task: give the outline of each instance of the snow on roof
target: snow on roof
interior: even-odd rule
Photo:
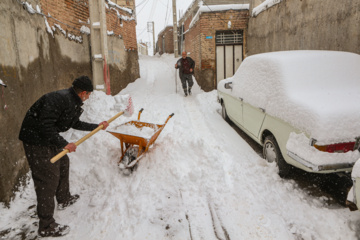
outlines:
[[[167,25],[166,27],[161,30],[158,34],[158,36],[159,36],[170,27],[171,27],[171,30],[173,30],[172,27],[173,29],[173,25]]]
[[[248,10],[249,8],[249,4],[225,4],[223,5],[204,5],[200,6],[196,14],[193,18],[189,26],[189,28],[193,28],[191,27],[198,21],[201,14],[201,13],[206,12],[216,12],[220,11],[237,10]]]
[[[198,0],[193,0],[189,6],[186,10],[184,14],[180,17],[179,22],[183,22],[183,18],[185,18],[192,8],[193,6],[197,1]],[[202,5],[203,2],[201,0],[198,4],[198,5]]]
[[[239,69],[231,79],[233,83],[233,94],[243,98],[247,102],[257,107],[265,109],[267,113],[283,120],[304,131],[319,142],[331,143],[340,141],[353,141],[355,137],[360,136],[360,106],[359,102],[360,96],[360,55],[354,53],[331,51],[309,51],[290,51],[266,53],[251,56],[246,58]]]
[[[259,5],[257,7],[253,8],[252,12],[252,16],[255,17],[262,12],[275,5],[280,3],[281,2],[283,1],[281,0],[267,0],[265,1]]]
[[[132,10],[128,8],[122,7],[116,4],[110,0],[108,0],[108,4],[112,7],[115,7],[119,9],[123,10],[131,14],[132,14],[133,11]]]

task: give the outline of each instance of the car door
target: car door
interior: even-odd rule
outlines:
[[[227,113],[227,114],[229,117],[234,123],[238,125],[242,125],[243,123],[243,100],[235,95],[233,91],[232,91],[224,97],[225,106]]]
[[[265,118],[265,111],[264,109],[255,107],[247,103],[243,103],[243,125],[246,130],[256,138],[258,139],[259,137],[259,133],[262,125]]]

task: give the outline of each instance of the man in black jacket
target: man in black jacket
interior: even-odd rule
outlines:
[[[192,74],[193,76],[194,71],[195,63],[192,58],[188,57],[187,58],[187,54],[184,50],[182,53],[182,58],[179,59],[175,65],[176,70],[177,69],[179,68],[179,75],[182,83],[183,91],[184,89],[185,98],[188,94],[191,95],[191,89],[193,85]]]
[[[68,143],[59,133],[64,132],[71,128],[86,131],[92,131],[101,124],[105,130],[109,124],[105,121],[99,124],[93,124],[80,121],[79,118],[83,111],[81,107],[88,98],[93,90],[93,86],[91,80],[86,76],[82,76],[74,80],[73,84],[70,88],[49,93],[44,95],[32,105],[26,114],[21,127],[19,138],[23,143],[25,152],[31,171],[37,197],[37,212],[39,219],[39,227],[38,232],[40,236],[51,236],[53,237],[66,235],[70,230],[69,226],[56,223],[53,217],[55,205],[54,197],[56,197],[59,209],[63,209],[75,203],[80,195],[71,195],[69,187],[69,157],[66,155],[53,164],[49,160],[64,149],[74,152],[77,149],[75,143]]]

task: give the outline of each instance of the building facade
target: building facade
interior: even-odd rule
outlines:
[[[240,1],[221,1],[212,0],[210,1],[194,1],[179,21],[178,27],[179,31],[179,53],[185,51],[196,61],[195,72],[195,77],[200,87],[205,91],[210,91],[216,88],[217,82],[225,78],[232,76],[240,65],[245,56],[245,52],[246,36],[249,18],[250,1],[243,0],[244,4],[238,4]]]
[[[134,11],[135,11],[135,0],[113,0],[113,2],[114,2],[118,5],[122,7],[125,7],[130,9]]]
[[[156,48],[160,55],[164,54],[165,53],[174,53],[174,43],[173,30],[173,26],[166,26],[158,35],[157,44]]]
[[[138,44],[138,53],[142,55],[148,55],[148,47],[146,43],[140,42]]]

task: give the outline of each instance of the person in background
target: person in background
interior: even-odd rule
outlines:
[[[175,69],[179,69],[179,75],[182,83],[183,91],[184,89],[185,98],[188,94],[191,95],[191,89],[193,85],[192,74],[193,76],[194,71],[195,63],[193,59],[189,57],[187,57],[187,54],[184,50],[182,53],[182,58],[179,59],[175,65]]]
[[[65,209],[76,202],[79,198],[79,194],[71,195],[69,185],[69,157],[66,155],[56,162],[51,164],[50,159],[56,155],[64,149],[66,149],[70,152],[76,151],[77,146],[73,143],[67,142],[59,133],[64,132],[71,128],[86,131],[91,131],[102,125],[105,130],[109,124],[105,121],[99,124],[95,124],[84,122],[79,119],[83,111],[81,107],[84,101],[88,99],[93,90],[93,86],[91,80],[86,76],[81,76],[74,80],[71,88],[48,93],[44,95],[33,104],[27,112],[23,121],[19,134],[19,138],[23,143],[26,156],[32,173],[37,199],[37,214],[39,218],[39,223],[38,234],[43,237],[56,237],[65,235],[70,231],[70,227],[56,223],[53,217],[55,205],[54,196],[56,198],[59,210]]]

